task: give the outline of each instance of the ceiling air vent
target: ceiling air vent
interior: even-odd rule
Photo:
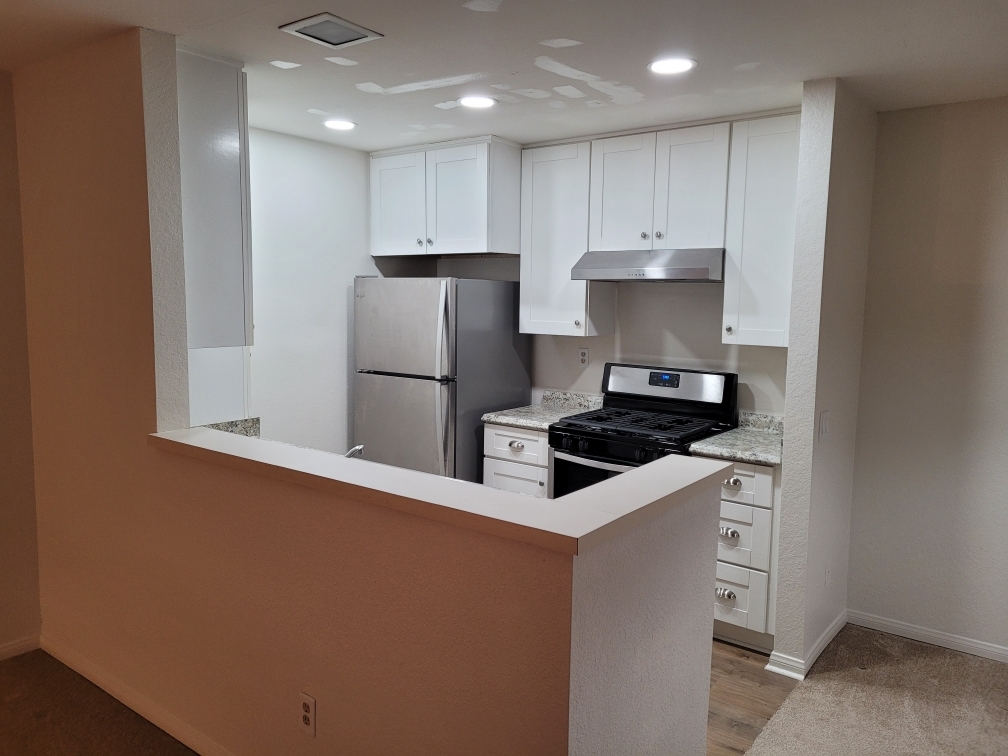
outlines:
[[[383,35],[352,23],[328,13],[322,13],[299,21],[281,26],[281,30],[299,37],[304,38],[333,49],[337,49],[379,38]]]

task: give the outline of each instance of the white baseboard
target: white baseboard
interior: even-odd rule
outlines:
[[[135,690],[114,676],[108,673],[63,642],[43,634],[40,639],[41,648],[104,690],[125,705],[176,739],[203,756],[234,756],[234,754],[166,709]]]
[[[859,611],[848,610],[848,619],[853,624],[915,640],[986,658],[1008,664],[1008,647],[935,630]]]
[[[0,644],[0,661],[2,661],[40,648],[40,639],[38,635],[34,635]]]
[[[798,680],[803,680],[806,675],[822,652],[848,621],[848,612],[845,608],[831,623],[819,637],[807,655],[804,659],[775,651],[771,653],[770,660],[765,669]]]

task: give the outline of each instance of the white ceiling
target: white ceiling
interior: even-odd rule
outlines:
[[[798,105],[803,80],[840,75],[881,110],[1008,95],[1008,2],[997,0],[641,0],[440,0],[417,2],[386,0],[145,0],[8,0],[0,10],[0,66],[13,67],[60,46],[137,24],[176,33],[187,46],[244,61],[248,70],[251,125],[368,150],[491,133],[523,144]],[[325,10],[383,34],[384,38],[335,51],[277,30],[279,26]],[[680,77],[658,77],[645,69],[648,62],[663,55],[684,55],[698,60],[697,69]],[[488,111],[435,107],[473,92],[503,99]],[[332,132],[321,125],[326,116],[308,113],[311,108],[358,123],[352,132]],[[453,77],[469,77],[466,83],[419,89],[415,85]],[[558,38],[577,40],[579,46],[549,47],[540,42]],[[274,59],[302,64],[282,71],[268,64]],[[324,59],[336,55],[359,63],[341,67]],[[472,5],[497,11],[472,11]]]

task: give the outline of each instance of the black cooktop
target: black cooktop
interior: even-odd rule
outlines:
[[[564,418],[554,424],[557,429],[601,432],[642,439],[663,441],[668,443],[692,441],[697,437],[706,435],[718,423],[700,418],[683,416],[665,412],[611,408],[603,408]]]

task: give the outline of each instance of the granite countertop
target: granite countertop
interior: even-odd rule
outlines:
[[[749,413],[740,413],[740,426],[736,429],[693,443],[690,447],[690,454],[744,463],[775,466],[781,465],[782,453],[783,424],[781,418],[775,416]]]
[[[564,417],[602,407],[602,397],[597,395],[548,390],[544,392],[542,405],[534,405],[487,413],[482,416],[483,422],[498,425],[545,432],[551,424]]]

